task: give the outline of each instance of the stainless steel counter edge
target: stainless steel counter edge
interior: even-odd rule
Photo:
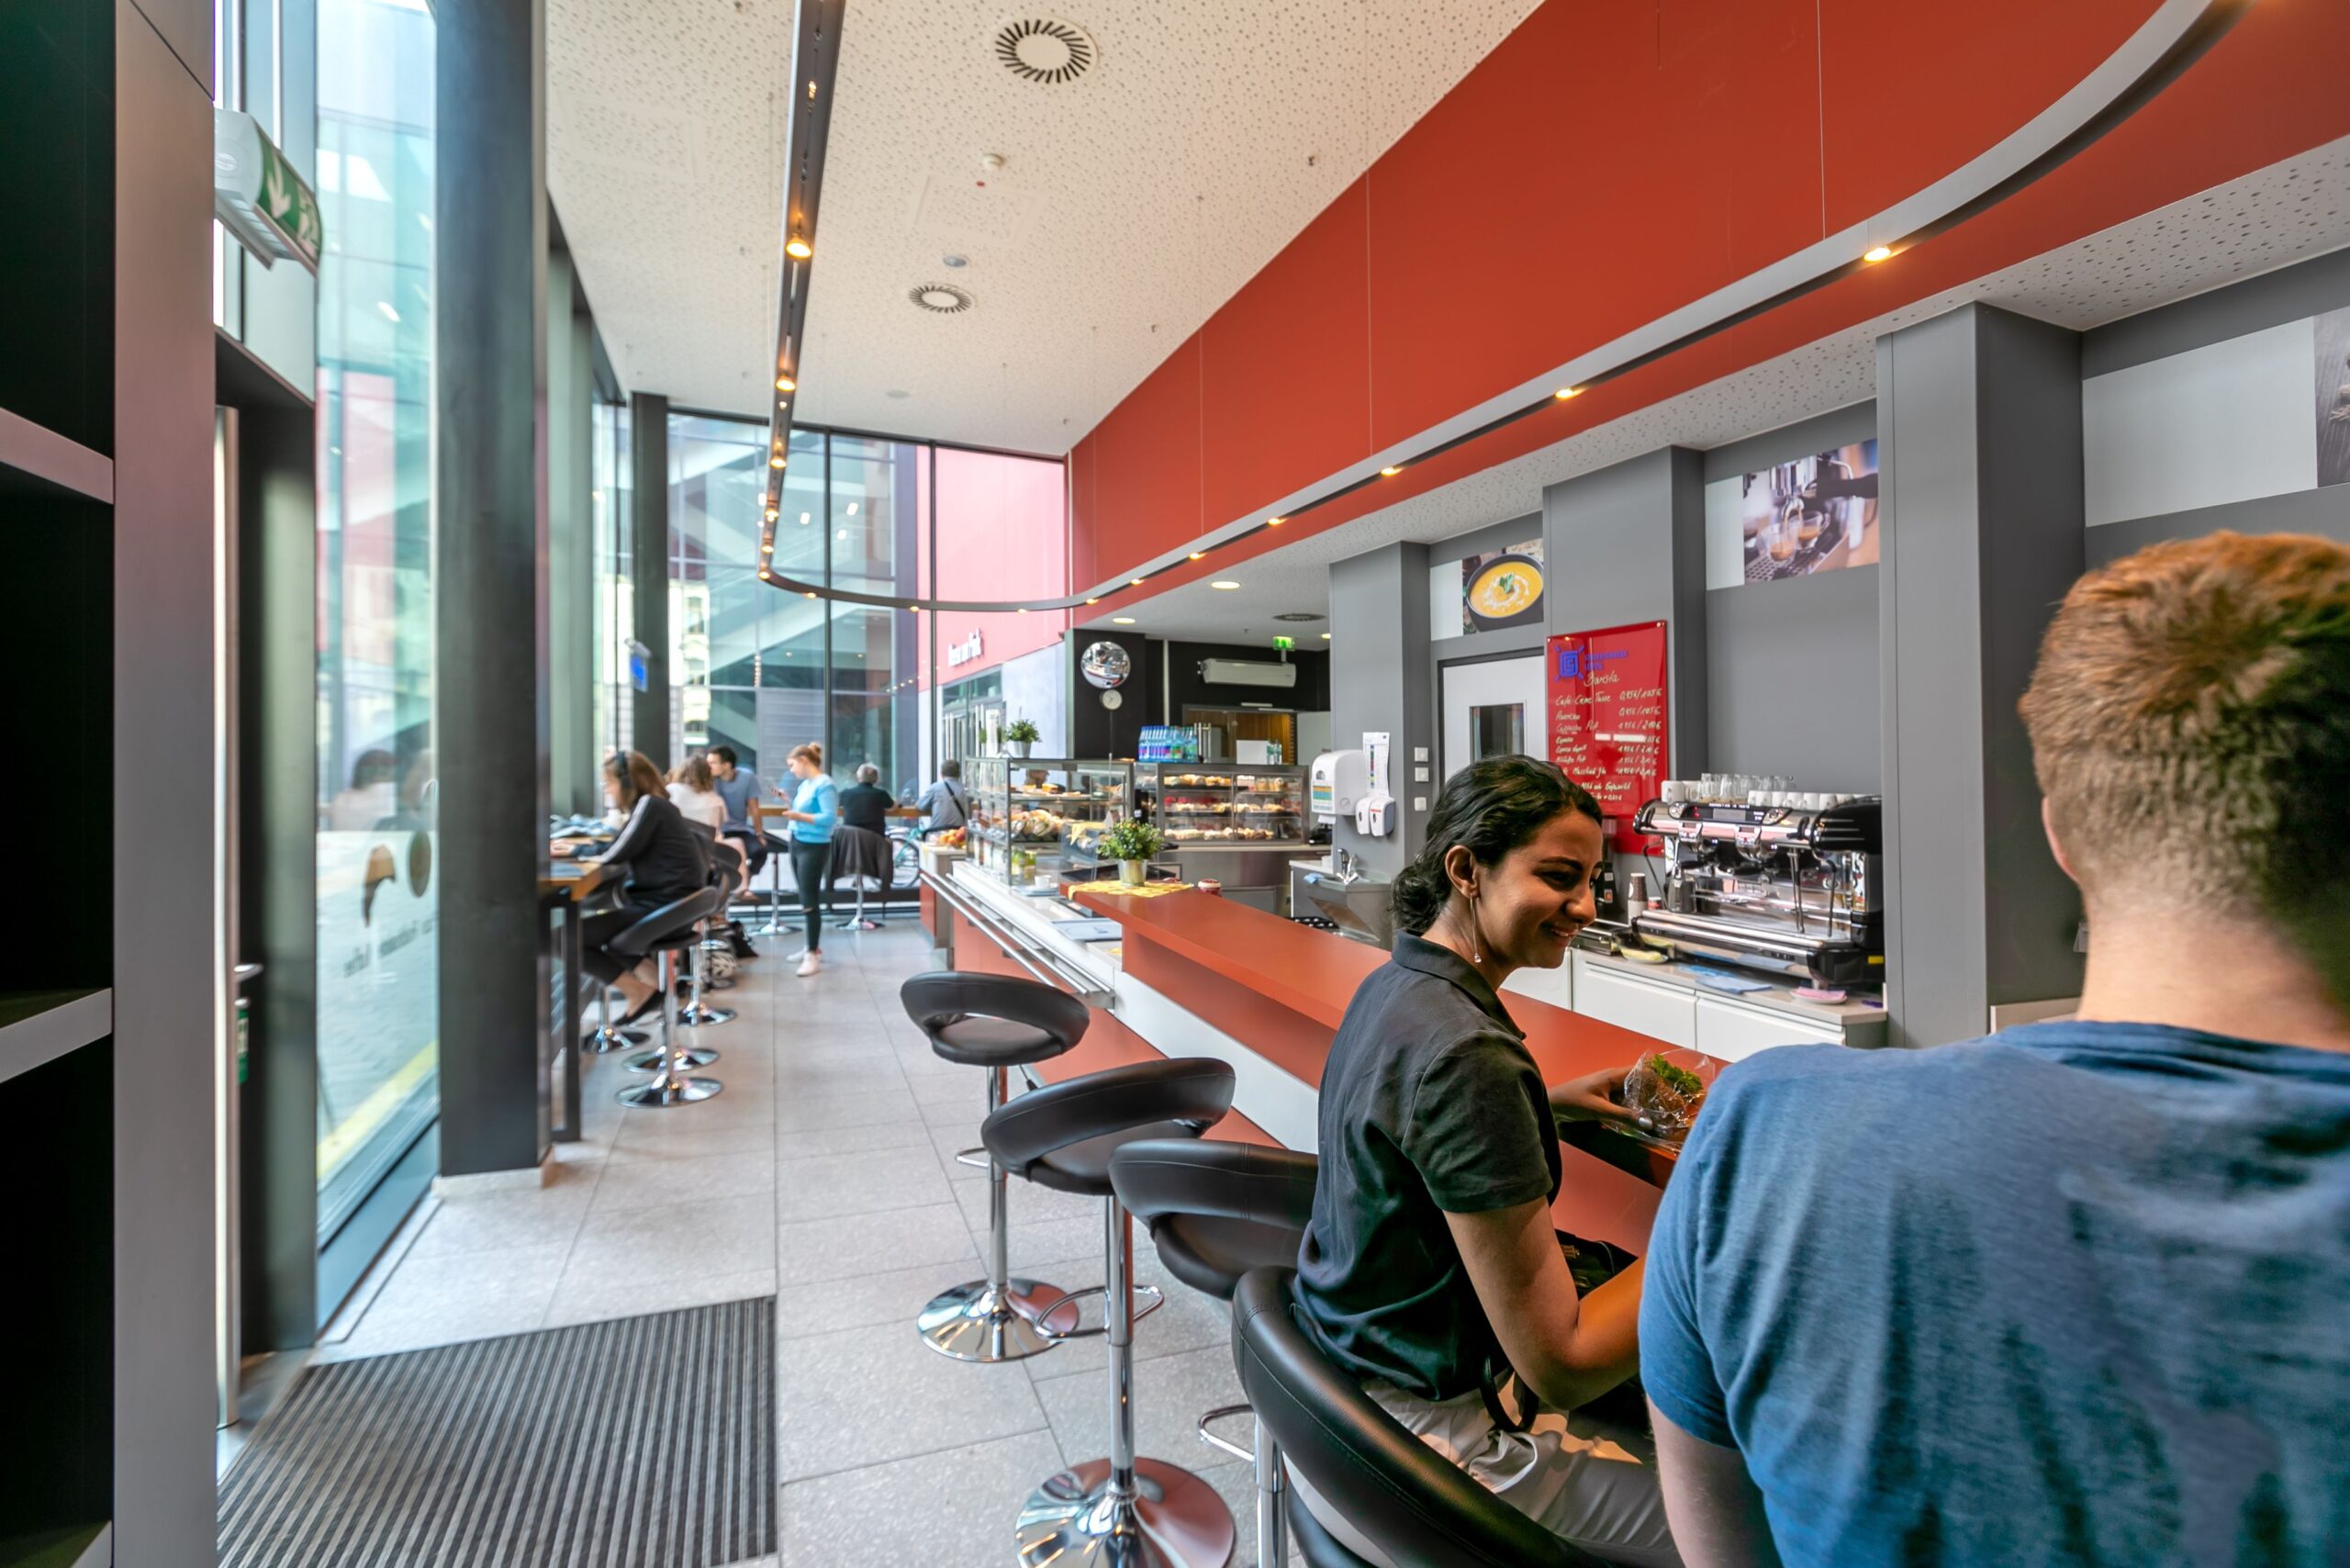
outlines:
[[[1589,965],[1679,988],[1726,1002],[1733,1002],[1815,1022],[1845,1028],[1877,1026],[1888,1018],[1886,1008],[1859,1002],[1824,1003],[1795,997],[1792,987],[1774,983],[1765,991],[1734,992],[1707,986],[1687,973],[1687,965],[1674,959],[1660,964],[1639,963],[1583,949],[1572,949]]]

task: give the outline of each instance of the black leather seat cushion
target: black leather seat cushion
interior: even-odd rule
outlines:
[[[1330,1534],[1314,1514],[1294,1486],[1284,1492],[1284,1509],[1306,1568],[1377,1568],[1370,1561],[1358,1555]]]
[[[937,1025],[929,1032],[934,1054],[950,1062],[979,1067],[1013,1066],[1040,1061],[1060,1055],[1068,1045],[1050,1032],[1024,1023],[993,1017],[968,1016]]]
[[[693,938],[692,927],[718,908],[721,897],[715,889],[704,888],[653,910],[616,935],[605,946],[606,952],[624,958],[637,958],[658,950],[678,950],[690,945]]]
[[[1233,1296],[1233,1346],[1237,1371],[1256,1418],[1279,1440],[1291,1469],[1304,1474],[1325,1502],[1397,1563],[1455,1563],[1469,1568],[1579,1568],[1597,1562],[1510,1506],[1408,1432],[1369,1396],[1353,1377],[1330,1361],[1294,1320],[1290,1293],[1293,1271],[1266,1267],[1245,1274]]]
[[[1287,1226],[1215,1215],[1170,1215],[1151,1222],[1150,1230],[1159,1256],[1169,1271],[1188,1285],[1228,1301],[1242,1276],[1256,1267],[1295,1267],[1304,1231]]]
[[[937,971],[912,976],[902,984],[900,997],[910,1019],[930,1038],[934,1053],[947,1061],[986,1068],[1008,1067],[1047,1060],[1073,1047],[1085,1035],[1091,1015],[1082,1001],[1033,980],[966,971]]]
[[[1119,1147],[1140,1140],[1196,1137],[1198,1132],[1179,1123],[1163,1121],[1125,1128],[1074,1142],[1042,1155],[1026,1171],[1027,1179],[1046,1188],[1090,1196],[1110,1196],[1113,1191],[1109,1173],[1110,1158]]]
[[[1229,1108],[1235,1081],[1232,1067],[1212,1058],[1180,1058],[1134,1063],[1073,1078],[1017,1096],[990,1114],[981,1126],[981,1138],[994,1159],[1011,1173],[1064,1191],[1089,1195],[1108,1195],[1113,1190],[1108,1170],[1111,1154],[1121,1146],[1147,1138],[1193,1137],[1218,1121]]]

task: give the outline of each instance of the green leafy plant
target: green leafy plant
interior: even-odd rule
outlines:
[[[1686,1099],[1695,1100],[1704,1093],[1705,1086],[1701,1078],[1695,1073],[1668,1061],[1662,1054],[1652,1054],[1648,1062],[1650,1070],[1662,1085]]]
[[[1003,732],[1003,739],[1008,742],[1022,744],[1034,744],[1041,739],[1041,732],[1035,723],[1024,718],[1013,721],[1007,724]]]
[[[1097,852],[1102,858],[1117,861],[1147,861],[1158,854],[1165,846],[1165,839],[1156,827],[1140,818],[1125,818],[1113,823],[1099,836]]]

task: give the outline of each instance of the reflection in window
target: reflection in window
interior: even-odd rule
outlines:
[[[319,1242],[326,1244],[437,1115],[437,906],[432,734],[431,400],[434,28],[430,11],[364,0],[320,0],[318,10],[319,196],[329,245],[319,275],[318,718],[317,978]]]

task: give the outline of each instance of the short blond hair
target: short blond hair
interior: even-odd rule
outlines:
[[[2036,774],[2068,858],[2089,896],[2191,902],[2206,912],[2279,924],[2304,943],[2340,994],[2350,1000],[2350,549],[2320,537],[2221,533],[2153,546],[2084,577],[2066,596],[2045,636],[2033,678],[2019,707],[2032,741]]]

